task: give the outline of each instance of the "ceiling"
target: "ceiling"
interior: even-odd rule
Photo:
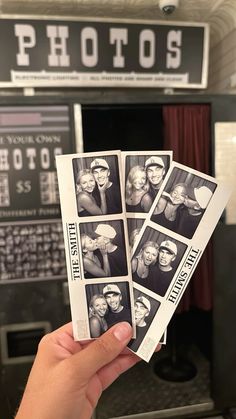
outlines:
[[[95,17],[120,18],[138,19],[161,20],[195,22],[206,22],[210,23],[210,45],[213,47],[230,32],[236,27],[236,0],[179,0],[179,6],[172,15],[165,17],[159,7],[159,0],[0,0],[0,15],[29,15],[52,16]]]

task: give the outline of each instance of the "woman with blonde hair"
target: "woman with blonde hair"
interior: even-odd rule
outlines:
[[[178,232],[181,218],[182,211],[185,207],[185,203],[188,198],[188,194],[187,187],[184,183],[179,183],[173,186],[172,186],[171,190],[169,194],[164,192],[160,198],[151,218],[151,220],[175,232]]]
[[[151,288],[151,283],[153,279],[152,271],[152,267],[157,261],[158,256],[159,252],[159,246],[156,242],[152,241],[146,241],[139,252],[136,256],[132,258],[131,264],[132,270],[132,277],[135,282],[148,288]]]
[[[106,247],[105,243],[103,246],[98,246],[97,240],[92,239],[88,234],[81,234],[82,259],[83,260],[84,276],[87,279],[91,278],[106,277],[110,276],[111,272],[110,271],[110,267]],[[94,252],[98,249],[102,257],[103,267],[98,257]]]
[[[78,213],[80,217],[82,216],[101,215],[107,213],[107,208],[105,191],[108,185],[98,186],[98,190],[100,194],[101,202],[101,207],[99,207],[93,195],[93,190],[94,192],[96,186],[96,182],[93,174],[90,169],[84,169],[79,171],[76,180],[77,205],[78,209]]]
[[[144,167],[139,165],[135,165],[137,166],[132,167],[128,174],[126,184],[125,194],[126,200],[126,210],[129,212],[148,212],[152,204],[152,199],[149,193],[148,194],[149,186],[147,180],[146,172]]]
[[[106,323],[105,316],[108,310],[108,306],[105,297],[101,294],[94,294],[89,303],[89,318],[90,334],[92,338],[94,338],[98,337],[104,333],[108,328],[107,321]]]

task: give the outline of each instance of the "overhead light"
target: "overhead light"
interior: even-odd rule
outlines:
[[[164,15],[169,15],[173,13],[179,5],[179,0],[159,0],[159,6],[162,11]]]

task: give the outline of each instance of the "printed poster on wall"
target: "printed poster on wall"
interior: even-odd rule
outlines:
[[[31,105],[29,106],[0,106],[0,269],[0,284],[5,283],[47,279],[62,278],[66,277],[64,246],[61,219],[57,176],[55,164],[55,155],[66,154],[73,150],[72,133],[69,111],[69,106],[61,105],[56,106],[46,105]]]

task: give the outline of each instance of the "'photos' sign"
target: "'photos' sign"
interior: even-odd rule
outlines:
[[[0,65],[0,87],[72,86],[89,87],[93,86],[116,87],[152,87],[203,88],[207,86],[208,51],[209,41],[209,27],[205,24],[149,21],[92,19],[64,20],[49,19],[44,20],[30,19],[22,17],[15,19],[5,18],[1,19],[0,32],[0,53],[4,58]],[[4,41],[7,39],[7,54]]]

